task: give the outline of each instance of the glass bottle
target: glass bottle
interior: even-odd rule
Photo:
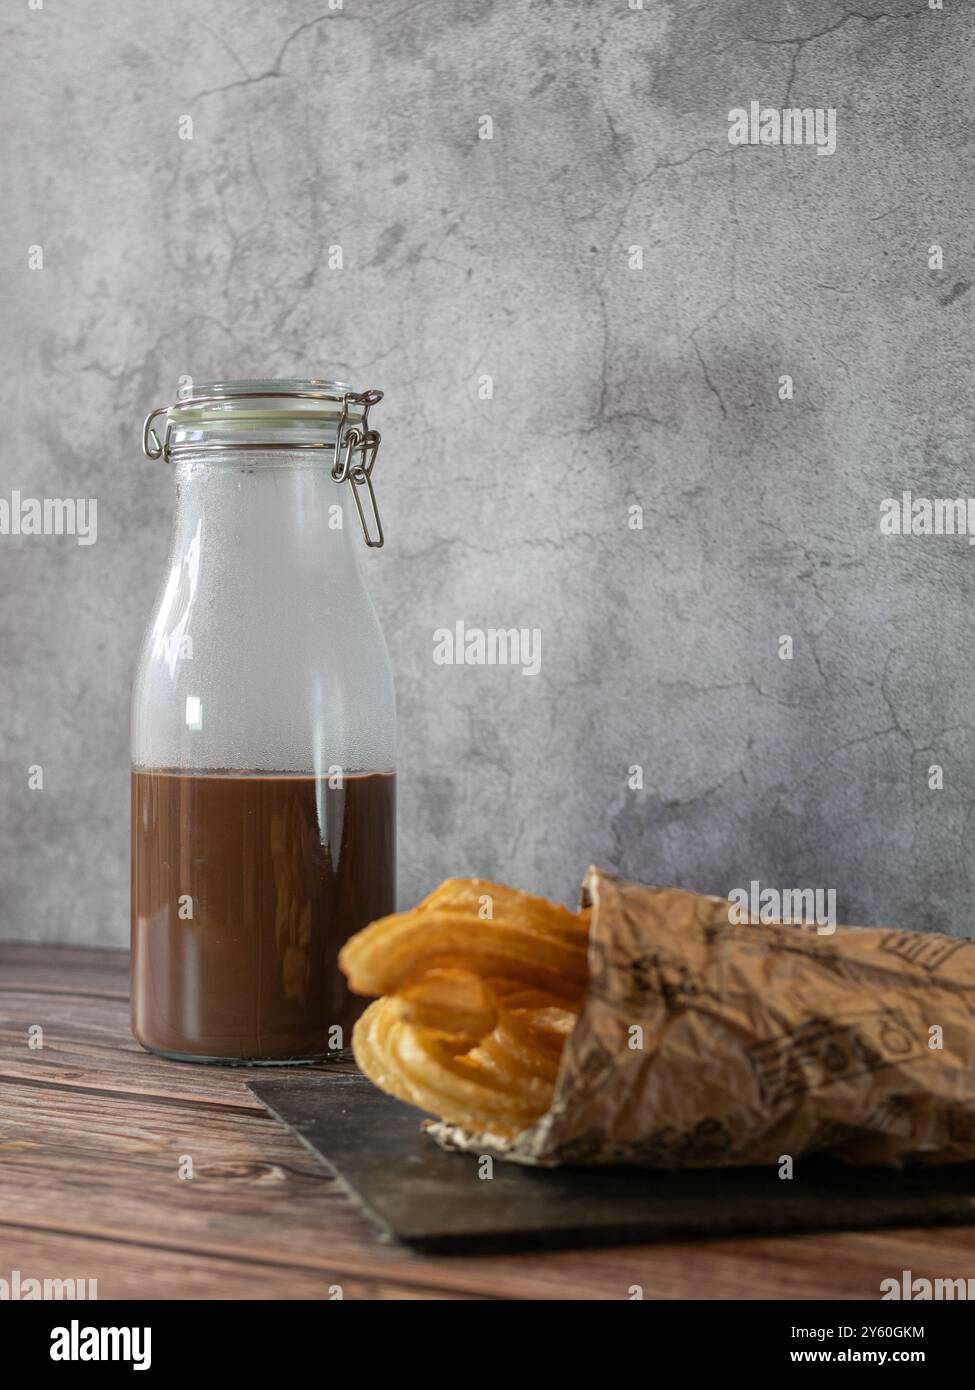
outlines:
[[[192,397],[153,412],[144,423],[143,451],[172,465],[176,486],[175,524],[166,572],[141,651],[132,701],[132,1028],[142,1046],[173,1059],[245,1064],[315,1061],[346,1051],[362,1002],[349,994],[337,964],[338,949],[353,932],[395,908],[395,703],[386,647],[355,556],[360,528],[368,546],[383,545],[371,475],[380,439],[367,417],[383,393],[312,381],[234,381],[197,387]],[[153,423],[163,413],[167,421],[161,444]]]

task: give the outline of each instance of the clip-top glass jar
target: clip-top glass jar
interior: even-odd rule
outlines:
[[[360,526],[367,545],[380,546],[383,539],[371,476],[380,439],[367,417],[383,393],[317,381],[237,381],[196,388],[193,397],[153,412],[144,423],[143,447],[148,457],[172,462],[178,504],[167,571],[139,659],[132,706],[132,1027],[143,1046],[174,1059],[230,1063],[312,1062],[346,1050],[362,1003],[349,994],[336,959],[347,937],[395,907],[395,704],[387,652],[356,558]],[[162,443],[153,421],[166,414]]]

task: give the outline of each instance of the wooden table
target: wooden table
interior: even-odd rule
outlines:
[[[975,1278],[975,1227],[726,1238],[714,1241],[510,1256],[426,1257],[381,1244],[324,1171],[287,1130],[271,1119],[245,1088],[246,1071],[169,1063],[147,1054],[131,1038],[128,1027],[128,956],[124,952],[51,946],[0,944],[0,1277],[97,1278],[99,1298],[328,1298],[330,1287],[341,1284],[344,1298],[421,1298],[625,1299],[636,1284],[648,1299],[879,1298],[879,1280],[907,1269],[927,1278]],[[186,1154],[193,1160],[193,1179],[180,1179],[178,1166]],[[30,1048],[30,1029],[43,1029],[43,1048]]]

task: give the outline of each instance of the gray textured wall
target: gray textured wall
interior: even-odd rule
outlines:
[[[835,887],[841,918],[971,930],[975,556],[964,539],[880,536],[879,503],[889,494],[968,495],[973,417],[971,317],[975,20],[961,0],[932,13],[924,0],[790,3],[594,0],[348,0],[334,13],[326,0],[168,0],[10,0],[0,21],[3,85],[2,494],[98,497],[99,542],[0,536],[0,935],[123,944],[128,935],[128,693],[138,644],[164,561],[173,498],[167,468],[141,459],[137,434],[146,408],[173,399],[178,378],[334,373],[388,392],[376,416],[385,438],[377,472],[388,548],[365,563],[396,669],[401,719],[401,899],[408,904],[447,873],[482,872],[570,899],[589,860],[638,876],[719,891],[750,882]],[[837,153],[729,145],[728,110],[751,101],[837,108]],[[455,621],[542,629],[542,673],[433,664],[432,632]],[[44,790],[27,789],[28,765],[43,765]],[[944,269],[928,269],[928,246],[944,246]],[[646,509],[643,531],[627,527],[633,503]],[[631,765],[644,766],[644,790],[627,788]],[[794,377],[795,400],[778,399],[781,375]],[[326,267],[331,244],[343,246],[344,269]],[[944,790],[927,787],[933,763],[944,766]],[[28,270],[28,247],[40,245],[44,269]],[[480,116],[493,117],[493,140],[478,139]],[[793,660],[778,657],[781,635],[794,637]],[[494,377],[494,399],[477,394],[483,373]]]

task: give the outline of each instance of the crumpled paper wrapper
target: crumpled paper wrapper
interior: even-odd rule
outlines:
[[[576,1025],[566,1044],[551,1107],[538,1122],[511,1139],[468,1132],[438,1121],[426,1126],[440,1145],[541,1166],[622,1164],[670,1169],[778,1164],[781,1158],[824,1151],[855,1164],[947,1163],[975,1159],[975,942],[936,934],[841,926],[828,936],[808,927],[729,924],[727,901],[678,890],[643,887],[590,867],[583,885],[583,903],[593,907],[589,955],[591,983]],[[943,1047],[930,1046],[940,1027]]]

